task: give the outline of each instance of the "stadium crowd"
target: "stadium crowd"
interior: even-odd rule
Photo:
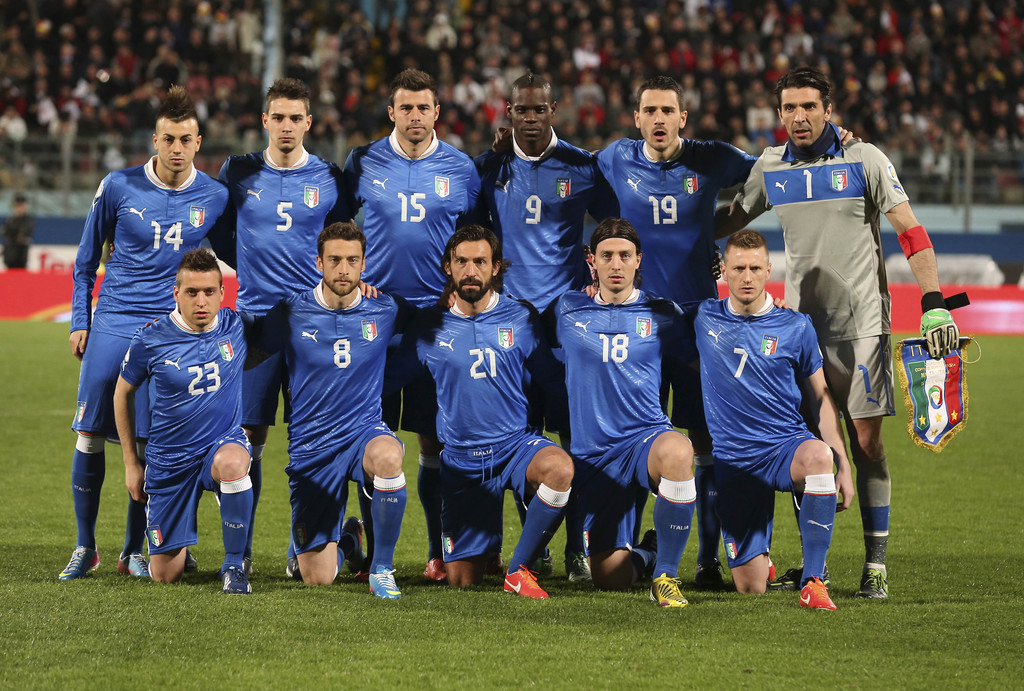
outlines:
[[[750,0],[543,1],[396,0],[376,3],[282,1],[284,72],[311,84],[314,96],[311,150],[329,153],[325,143],[344,138],[346,150],[387,133],[387,81],[404,67],[417,67],[437,77],[442,105],[439,136],[474,156],[489,147],[494,129],[506,123],[504,104],[510,82],[529,68],[556,84],[559,135],[592,151],[634,131],[630,96],[643,78],[662,73],[680,76],[690,114],[686,135],[699,139],[723,139],[752,154],[784,139],[771,94],[772,84],[791,67],[810,63],[829,73],[837,85],[837,120],[887,150],[917,154],[939,166],[940,149],[969,133],[980,151],[1024,151],[1024,31],[1015,0],[916,3],[903,1],[754,2]],[[46,0],[6,3],[0,13],[0,138],[16,142],[31,134],[112,140],[110,168],[124,165],[117,153],[124,138],[148,143],[158,101],[171,84],[184,84],[198,105],[210,165],[217,166],[238,140],[260,138],[261,80],[265,56],[263,4],[258,0],[177,0],[157,5],[129,0]]]

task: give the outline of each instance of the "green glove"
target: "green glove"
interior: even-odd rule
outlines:
[[[927,311],[922,315],[921,326],[921,336],[925,339],[929,355],[933,358],[937,359],[947,355],[959,346],[959,330],[948,309],[935,308]]]

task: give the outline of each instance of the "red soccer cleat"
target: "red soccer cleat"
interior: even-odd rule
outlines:
[[[535,574],[529,570],[521,567],[519,570],[513,573],[506,574],[504,581],[504,591],[516,593],[520,596],[535,599],[548,599],[548,595],[537,583]]]

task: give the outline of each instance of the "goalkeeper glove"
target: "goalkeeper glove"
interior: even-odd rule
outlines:
[[[959,330],[943,300],[941,293],[937,292],[926,293],[922,300],[922,307],[924,311],[921,322],[921,336],[926,342],[926,346],[931,357],[937,359],[949,354],[959,346]]]

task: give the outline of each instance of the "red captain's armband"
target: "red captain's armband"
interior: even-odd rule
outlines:
[[[902,249],[908,259],[917,252],[934,247],[925,229],[921,224],[908,229],[897,236]]]

